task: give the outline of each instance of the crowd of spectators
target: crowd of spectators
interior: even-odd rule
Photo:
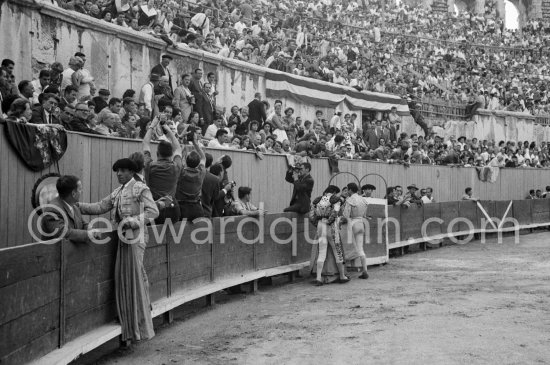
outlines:
[[[126,90],[122,96],[111,96],[109,90],[101,88],[96,92],[93,75],[85,68],[86,56],[78,51],[69,61],[69,67],[65,68],[59,63],[52,64],[51,69],[41,71],[37,80],[23,80],[17,83],[12,76],[14,63],[6,59],[1,63],[10,66],[0,68],[0,94],[3,100],[1,105],[7,119],[13,121],[57,125],[71,131],[134,139],[143,138],[151,124],[156,126],[151,136],[152,140],[169,141],[159,124],[170,128],[182,146],[190,143],[190,135],[199,134],[201,143],[205,146],[224,149],[249,150],[260,155],[266,153],[294,156],[301,161],[308,158],[327,157],[339,159],[357,159],[409,165],[414,164],[446,165],[470,167],[479,166],[504,167],[550,167],[550,155],[546,141],[539,144],[527,141],[491,141],[452,136],[446,140],[429,131],[426,136],[408,135],[401,131],[401,119],[394,106],[389,112],[366,114],[360,118],[355,114],[342,114],[339,110],[327,116],[319,109],[315,115],[296,115],[292,107],[284,109],[281,100],[275,100],[272,106],[259,93],[246,105],[218,106],[216,87],[216,76],[213,72],[205,76],[201,69],[196,69],[192,75],[179,75],[179,87],[172,91],[170,81],[172,77],[167,68],[173,58],[164,54],[161,62],[153,68],[149,81],[138,90]]]
[[[550,116],[547,91],[550,80],[550,71],[547,65],[550,25],[549,21],[531,20],[517,30],[506,29],[503,20],[497,16],[494,2],[486,1],[485,14],[477,15],[464,11],[457,13],[443,13],[393,2],[333,0],[301,1],[187,0],[121,2],[106,0],[53,0],[59,6],[138,31],[147,32],[176,47],[193,48],[295,74],[353,87],[359,90],[415,95],[430,103],[478,103],[478,108],[528,112],[538,116]]]

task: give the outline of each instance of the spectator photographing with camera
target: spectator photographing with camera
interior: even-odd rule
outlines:
[[[151,191],[154,200],[159,201],[159,216],[155,221],[156,224],[163,224],[167,218],[174,222],[180,221],[180,210],[176,196],[176,191],[179,177],[183,168],[182,151],[181,147],[174,133],[166,123],[166,109],[163,107],[158,116],[154,118],[149,127],[143,141],[144,163],[145,167],[144,170],[145,180]],[[150,143],[153,132],[159,127],[171,142],[161,140],[157,149],[157,161],[152,160]]]
[[[293,191],[289,207],[285,208],[283,212],[295,212],[301,214],[309,213],[311,201],[311,195],[314,185],[314,181],[310,174],[311,168],[311,164],[304,162],[289,169],[286,174],[285,180],[293,185]]]
[[[184,166],[179,176],[176,191],[176,198],[180,208],[180,214],[182,219],[193,220],[197,218],[204,217],[204,212],[201,203],[201,192],[203,183],[206,173],[206,166],[205,168],[206,157],[199,144],[200,135],[193,130],[189,135],[194,148],[186,157]]]

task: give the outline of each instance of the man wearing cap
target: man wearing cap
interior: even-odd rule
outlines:
[[[417,196],[418,189],[416,185],[414,184],[410,184],[412,185],[407,186],[408,191],[404,196],[402,200],[403,200],[403,205],[407,206],[407,207],[411,205],[411,204],[415,204],[422,205],[422,201],[418,195]]]
[[[118,247],[115,268],[115,293],[118,315],[122,328],[121,341],[138,341],[152,338],[154,334],[151,312],[151,304],[149,296],[148,281],[143,262],[144,254],[148,239],[146,225],[158,216],[159,212],[149,189],[146,184],[135,180],[134,175],[138,168],[135,162],[125,157],[115,162],[113,168],[121,185],[109,195],[97,203],[79,203],[80,210],[83,214],[98,215],[114,210],[114,220],[118,227]]]
[[[168,84],[171,92],[173,93],[173,89],[172,80],[171,74],[167,67],[168,67],[170,63],[173,59],[172,56],[168,55],[169,54],[165,54],[161,56],[161,61],[159,64],[152,68],[151,73],[152,74],[156,74],[162,77],[163,76],[167,76],[168,78]]]
[[[153,73],[150,76],[150,81],[142,86],[140,92],[139,99],[139,103],[145,105],[145,109],[149,112],[149,116],[152,117],[153,115],[153,111],[155,106],[154,93],[154,89],[159,85],[160,81],[160,75]]]
[[[91,100],[93,101],[95,105],[94,112],[97,114],[102,110],[108,106],[108,102],[109,100],[110,94],[109,90],[102,88],[100,90],[99,88],[98,96],[96,96]]]

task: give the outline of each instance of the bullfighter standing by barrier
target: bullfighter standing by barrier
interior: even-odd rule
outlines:
[[[330,246],[340,276],[337,282],[342,283],[347,283],[350,279],[345,275],[344,258],[344,254],[343,249],[335,222],[340,207],[339,188],[331,184],[324,192],[322,196],[315,199],[312,204],[310,212],[310,219],[317,227],[317,236],[318,244],[312,249],[318,252],[312,251],[311,266],[316,261],[316,278],[314,285],[319,286],[323,286],[322,275],[328,252],[328,247]]]
[[[115,222],[119,225],[118,248],[115,269],[115,290],[117,309],[122,328],[122,342],[131,340],[136,341],[150,339],[155,335],[152,320],[148,281],[143,262],[144,253],[148,239],[145,224],[159,216],[159,212],[148,187],[142,182],[136,181],[133,177],[137,167],[132,160],[125,158],[115,162],[113,169],[117,174],[118,180],[121,185],[108,196],[96,203],[79,203],[79,208],[83,214],[97,215],[106,213],[114,209],[115,213]]]
[[[349,194],[349,197],[347,198],[343,208],[342,215],[347,219],[348,227],[352,234],[351,238],[359,256],[361,261],[363,271],[359,278],[364,279],[368,279],[366,257],[363,249],[363,245],[365,237],[365,220],[368,204],[365,197],[363,197],[358,194],[359,189],[356,183],[349,183],[347,186]]]

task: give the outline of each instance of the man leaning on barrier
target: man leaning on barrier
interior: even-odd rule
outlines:
[[[138,168],[132,160],[125,158],[115,162],[113,168],[121,185],[109,195],[97,203],[79,203],[80,210],[84,214],[98,215],[114,210],[115,222],[118,226],[119,237],[117,255],[115,267],[115,290],[117,309],[122,328],[122,342],[137,341],[151,338],[155,335],[153,327],[147,275],[144,266],[144,252],[149,238],[145,225],[159,216],[159,212],[149,189],[145,183],[134,180],[134,174]]]
[[[82,186],[81,182],[77,177],[69,175],[60,176],[56,183],[56,188],[59,196],[54,199],[43,209],[42,230],[43,230],[42,239],[47,240],[55,238],[66,239],[76,242],[87,242],[91,240],[100,238],[99,232],[92,230],[88,230],[88,225],[83,219],[79,207],[75,204],[79,201],[82,190]]]
[[[159,202],[159,216],[155,221],[156,224],[163,224],[165,220],[169,218],[174,223],[180,220],[180,208],[175,198],[178,179],[183,168],[182,155],[182,150],[177,138],[172,131],[166,124],[162,124],[160,121],[164,112],[164,108],[160,106],[159,111],[160,115],[154,118],[149,127],[143,141],[144,165],[145,179],[151,191],[154,200],[165,199]],[[162,131],[168,138],[171,142],[163,141],[160,142],[157,149],[157,161],[152,160],[150,143],[153,132],[158,128],[159,124]]]

